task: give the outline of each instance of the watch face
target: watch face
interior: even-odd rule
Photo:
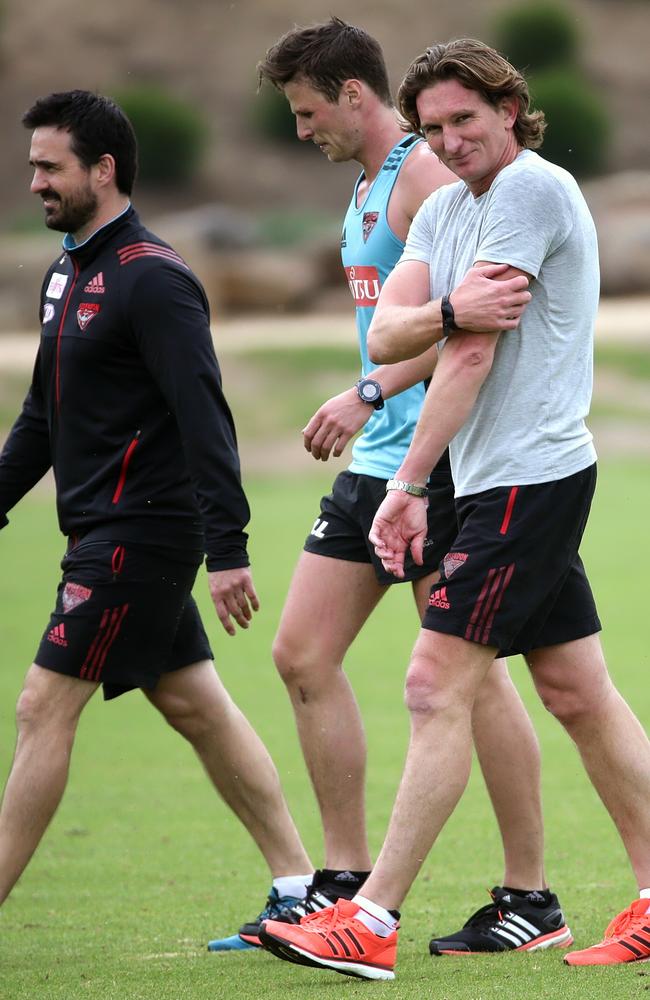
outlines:
[[[381,397],[381,388],[379,384],[372,380],[364,380],[359,383],[358,388],[358,392],[363,401],[369,403],[373,403]]]

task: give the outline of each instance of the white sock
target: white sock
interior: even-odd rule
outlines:
[[[278,877],[273,879],[273,887],[277,890],[279,897],[290,896],[300,899],[304,899],[308,889],[313,879],[313,872],[305,875],[293,875]]]
[[[398,925],[398,920],[392,915],[390,911],[361,895],[357,894],[352,901],[360,908],[354,917],[365,925],[371,931],[381,937],[386,937],[396,930]]]
[[[639,898],[648,899],[648,907],[645,913],[650,913],[650,887],[646,888],[640,890],[639,894]]]

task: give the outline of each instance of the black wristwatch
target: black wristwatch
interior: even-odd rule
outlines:
[[[367,404],[372,405],[375,410],[381,410],[384,406],[384,401],[381,386],[376,380],[368,377],[361,377],[356,384],[357,393],[361,401]]]
[[[459,329],[458,325],[456,324],[454,310],[448,295],[444,295],[441,300],[442,326],[444,336],[448,336],[454,331]]]

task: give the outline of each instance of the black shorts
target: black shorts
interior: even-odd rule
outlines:
[[[457,498],[456,507],[460,526],[458,536],[441,563],[441,579],[432,589],[422,627],[498,648],[503,656],[579,639],[599,631],[601,627],[591,590],[578,550],[587,521],[596,481],[596,465],[567,478],[543,484],[495,488],[479,494]]]
[[[37,665],[59,673],[102,684],[105,699],[115,697],[133,688],[153,689],[161,675],[199,661],[212,658],[212,652],[191,590],[200,564],[200,557],[183,560],[183,554],[150,546],[116,541],[88,541],[88,535],[80,543],[70,544],[61,564],[63,573],[58,589],[56,605],[35,657]]]
[[[337,476],[330,494],[321,499],[320,512],[304,545],[305,551],[346,561],[372,564],[377,580],[382,584],[390,584],[404,581],[385,570],[368,537],[376,511],[385,497],[386,480],[354,473],[347,470]],[[405,580],[412,581],[436,572],[441,559],[457,535],[458,527],[454,505],[454,489],[450,474],[435,472],[429,482],[428,530],[423,552],[424,562],[423,566],[416,565],[408,554],[405,563]]]

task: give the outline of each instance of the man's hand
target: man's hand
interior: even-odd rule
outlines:
[[[316,412],[303,430],[304,447],[317,460],[327,461],[331,453],[336,457],[340,456],[351,437],[362,428],[374,412],[373,407],[359,399],[356,386],[326,401]]]
[[[249,566],[235,569],[208,572],[208,584],[212,600],[221,623],[227,633],[233,637],[236,633],[233,618],[241,628],[247,629],[252,616],[252,611],[259,610],[259,604]]]
[[[462,281],[449,296],[453,309],[458,327],[469,332],[496,332],[516,329],[524,310],[532,297],[528,290],[529,280],[523,273],[505,279],[497,280],[510,269],[508,264],[484,264],[470,269]]]
[[[399,490],[390,490],[376,512],[369,537],[385,569],[400,578],[404,578],[404,560],[409,547],[414,562],[421,566],[423,562],[423,546],[427,532],[427,499],[416,497]]]

